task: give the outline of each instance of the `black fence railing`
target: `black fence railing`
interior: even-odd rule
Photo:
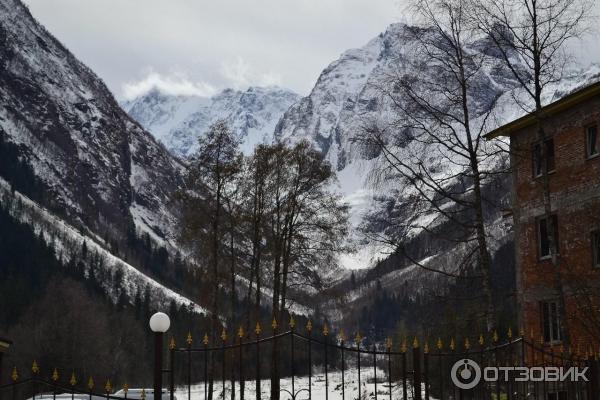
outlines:
[[[432,346],[415,338],[394,343],[389,339],[383,344],[368,344],[358,335],[350,341],[341,334],[335,337],[325,328],[316,335],[310,324],[305,333],[293,329],[278,334],[276,327],[270,337],[262,337],[259,325],[250,337],[241,330],[234,336],[228,337],[224,331],[216,343],[210,343],[207,335],[197,347],[189,334],[183,347],[178,347],[174,339],[170,339],[166,369],[162,371],[166,376],[163,398],[182,400],[260,400],[265,399],[318,400],[455,400],[516,400],[520,399],[567,400],[600,400],[598,355],[590,351],[583,353],[559,346],[549,346],[524,338],[507,338],[502,344],[495,334],[488,345],[482,336],[472,344],[467,338],[459,346],[454,340],[444,343],[439,338]],[[74,372],[61,377],[55,369],[42,374],[35,363],[29,375],[21,377],[17,370],[13,370],[8,384],[0,385],[0,400],[35,399],[134,399],[152,398],[151,389],[133,394],[126,385],[116,394],[109,380],[105,385],[95,385],[92,379],[78,381]]]
[[[339,399],[343,400],[372,399],[430,400],[477,399],[509,400],[524,399],[565,400],[598,400],[598,361],[594,354],[579,354],[557,347],[544,347],[524,338],[508,338],[506,342],[500,344],[496,336],[487,347],[482,336],[474,346],[466,339],[460,350],[453,340],[445,347],[440,339],[431,349],[427,343],[420,344],[416,338],[409,344],[406,340],[396,346],[388,339],[385,344],[365,346],[359,336],[349,343],[342,335],[334,340],[326,331],[319,335],[313,335],[311,330],[301,334],[294,329],[265,338],[257,334],[250,338],[241,333],[235,338],[222,337],[220,343],[211,345],[205,340],[202,347],[194,347],[190,339],[185,347],[177,347],[172,340],[170,348],[169,386],[172,394],[182,398],[203,400],[264,399]],[[192,368],[199,356],[203,360],[201,368]],[[276,391],[271,388],[272,380]]]

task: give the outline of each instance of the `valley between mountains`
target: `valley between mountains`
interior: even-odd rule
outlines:
[[[102,80],[38,22],[20,0],[0,0],[0,221],[0,305],[0,335],[23,338],[15,353],[24,359],[44,353],[47,360],[93,364],[101,371],[119,371],[145,380],[144,371],[134,372],[138,363],[147,362],[150,338],[143,333],[149,312],[160,309],[172,314],[175,335],[202,337],[215,318],[226,327],[242,322],[250,327],[250,318],[269,320],[275,277],[265,273],[259,289],[255,251],[272,245],[265,233],[250,240],[241,223],[218,235],[222,246],[222,282],[212,283],[201,236],[211,229],[208,224],[198,227],[199,236],[182,244],[182,221],[177,195],[185,189],[199,149],[211,128],[221,121],[234,135],[240,159],[250,160],[260,146],[308,147],[301,151],[330,174],[320,182],[318,193],[343,205],[347,224],[337,232],[342,239],[324,250],[303,246],[297,275],[291,274],[284,315],[329,322],[337,327],[362,330],[373,343],[389,333],[431,328],[448,305],[441,295],[470,292],[474,287],[428,270],[450,271],[469,253],[469,247],[438,237],[451,237],[457,226],[417,200],[420,194],[404,181],[376,182],[386,156],[362,146],[357,139],[371,126],[395,127],[394,103],[379,90],[391,75],[418,75],[411,60],[422,36],[435,37],[435,32],[422,27],[394,23],[364,45],[346,51],[324,68],[310,93],[304,96],[280,87],[250,87],[243,90],[226,89],[212,97],[169,95],[155,88],[134,99],[118,101]],[[510,204],[508,175],[501,175],[483,188],[488,202],[485,211],[499,308],[509,310],[514,278],[512,222],[502,214]],[[495,125],[524,114],[514,101],[518,86],[510,74],[490,62],[477,73],[476,120],[492,108]],[[454,160],[440,156],[433,148],[412,138],[410,130],[400,129],[403,140],[393,146],[403,161],[426,155],[427,168],[447,171]],[[581,70],[573,70],[554,86],[548,103],[600,78],[600,68],[594,65]],[[491,40],[481,37],[465,46],[474,54],[496,58]],[[140,349],[135,355],[119,355],[110,361],[101,361],[100,353],[124,344]],[[214,190],[202,185],[193,194],[199,210],[209,210]],[[49,331],[58,326],[54,348],[40,335],[25,335],[38,324]],[[247,200],[229,180],[222,189],[243,205]],[[507,154],[490,161],[486,168],[499,172],[507,168]],[[66,325],[82,327],[74,334],[79,346],[68,349]],[[218,206],[225,218],[233,213],[226,200]],[[447,182],[449,187],[471,184],[457,179]],[[304,227],[304,239],[311,239],[311,228]],[[309,221],[320,221],[318,207]],[[266,249],[263,263],[271,263]],[[105,332],[107,339],[92,339]],[[251,298],[256,309],[244,301]],[[318,268],[309,264],[318,259]]]

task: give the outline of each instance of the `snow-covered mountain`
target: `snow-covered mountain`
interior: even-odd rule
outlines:
[[[277,125],[275,135],[279,140],[290,141],[308,139],[319,149],[338,171],[340,186],[350,204],[354,238],[357,243],[357,253],[342,256],[340,263],[347,268],[370,268],[377,264],[383,267],[379,273],[363,272],[375,279],[381,279],[384,285],[391,289],[407,282],[416,290],[423,288],[434,291],[435,283],[425,277],[424,271],[397,257],[382,263],[390,254],[391,248],[363,238],[359,231],[365,227],[365,215],[377,222],[367,229],[379,229],[379,233],[384,234],[394,221],[414,221],[415,225],[451,230],[451,226],[424,209],[411,207],[411,189],[399,183],[376,191],[367,184],[368,174],[379,161],[379,154],[368,154],[359,148],[353,139],[362,132],[366,124],[376,121],[385,126],[395,118],[390,99],[383,95],[380,89],[390,77],[413,73],[410,61],[419,43],[417,36],[436,34],[432,30],[398,23],[390,25],[387,30],[360,48],[348,50],[323,70],[310,94],[291,106]],[[482,109],[489,108],[490,100],[500,95],[496,120],[506,122],[523,114],[523,110],[517,106],[509,92],[517,86],[510,72],[502,68],[502,61],[491,61],[477,77],[477,85],[482,88],[475,107]],[[448,247],[448,243],[434,240],[421,229],[413,231],[405,244],[413,249],[422,263],[441,269],[448,265],[456,265],[461,249]],[[548,102],[564,95],[574,89],[598,80],[600,70],[595,65],[585,71],[573,71],[557,86],[548,90]],[[490,210],[489,221],[494,251],[511,241],[511,221],[500,216],[499,209]],[[506,179],[486,189],[487,195],[502,206],[509,207],[509,183]],[[484,38],[467,45],[471,51],[484,53],[491,57],[495,57],[492,41]],[[408,155],[420,151],[428,151],[421,144],[408,141],[398,153]],[[432,155],[431,162],[443,164]],[[359,297],[369,296],[363,292]]]
[[[146,231],[156,238],[167,238],[170,234],[170,214],[166,208],[170,192],[175,189],[180,179],[180,165],[158,142],[123,111],[101,79],[77,59],[33,18],[27,8],[19,0],[1,0],[0,5],[0,134],[2,141],[17,146],[21,160],[31,167],[44,186],[43,205],[58,213],[72,223],[86,228],[100,236],[124,237],[133,220],[139,229]]]
[[[75,258],[84,241],[102,260],[108,276],[119,272],[124,278],[125,292],[131,295],[144,286],[151,287],[156,302],[175,301],[186,306],[193,303],[157,281],[173,273],[165,263],[156,267],[153,279],[147,276],[149,266],[141,262],[132,243],[143,234],[148,234],[145,250],[150,252],[159,245],[170,249],[175,242],[174,218],[169,207],[171,197],[181,181],[184,168],[175,158],[121,108],[101,79],[79,61],[32,16],[26,6],[18,0],[0,0],[0,184],[3,198],[0,203],[19,221],[30,224],[38,234],[52,242],[61,260],[65,262]],[[116,289],[108,281],[103,283],[110,296]]]
[[[225,119],[240,137],[244,153],[249,154],[257,144],[272,141],[274,128],[276,124],[286,110],[299,99],[299,95],[289,90],[277,87],[251,87],[244,91],[227,89],[210,98],[190,95],[184,96],[167,95],[155,89],[135,99],[121,103],[123,108],[136,120],[149,131],[171,151],[178,156],[188,156],[193,153],[197,146],[197,139],[208,129],[211,124],[220,119]]]

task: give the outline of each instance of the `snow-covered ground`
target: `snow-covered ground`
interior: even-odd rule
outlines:
[[[373,368],[365,367],[361,372],[361,390],[358,386],[358,373],[356,368],[347,369],[344,374],[344,385],[342,386],[342,371],[333,371],[328,373],[328,385],[326,385],[325,375],[322,370],[312,376],[311,398],[315,400],[325,400],[327,391],[329,400],[340,400],[344,399],[351,400],[359,399],[359,393],[362,400],[375,399],[375,385]],[[294,390],[296,395],[295,400],[305,400],[309,398],[308,388],[309,384],[308,376],[294,377]],[[383,370],[377,369],[377,396],[381,399],[389,398],[389,386],[387,377]],[[283,378],[281,382],[281,400],[294,400],[292,396],[292,378]],[[204,383],[200,382],[191,386],[191,400],[204,400]],[[256,398],[256,385],[254,380],[245,382],[244,398],[252,400]],[[392,385],[392,398],[403,398],[402,381],[394,381]],[[270,398],[270,381],[266,379],[261,381],[261,398],[266,399]],[[216,381],[213,391],[213,400],[223,399],[223,390],[222,381]],[[175,393],[178,399],[188,399],[188,393],[187,386],[177,388]],[[225,382],[225,400],[231,399],[231,382]],[[235,399],[241,399],[239,382],[235,382]],[[407,398],[412,399],[414,394],[411,386],[407,381]],[[345,386],[343,398],[341,389]],[[424,398],[424,390],[422,390],[422,398]]]

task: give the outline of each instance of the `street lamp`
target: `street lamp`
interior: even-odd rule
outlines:
[[[2,375],[2,362],[4,353],[7,351],[12,344],[12,341],[8,340],[9,339],[4,339],[0,337],[0,383],[1,385]]]
[[[149,324],[151,329],[155,334],[155,346],[154,369],[154,400],[162,400],[162,376],[163,370],[162,366],[163,344],[163,336],[165,332],[167,332],[170,326],[170,319],[165,313],[157,312],[150,319]]]

